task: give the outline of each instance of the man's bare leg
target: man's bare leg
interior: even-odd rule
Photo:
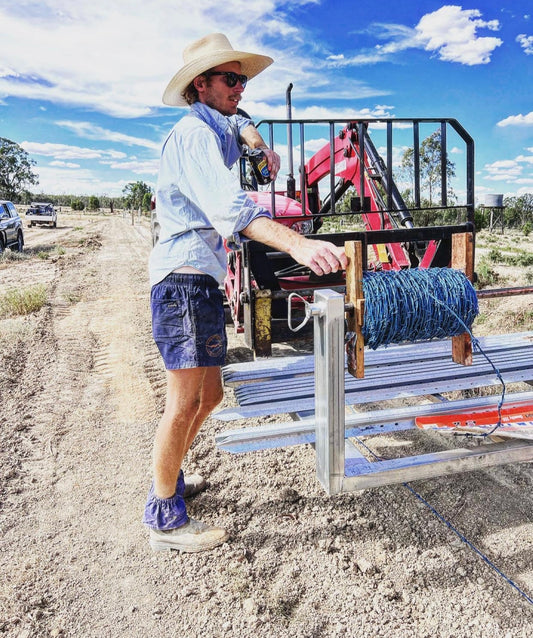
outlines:
[[[204,367],[167,371],[167,392],[165,409],[156,432],[153,451],[154,485],[155,494],[160,498],[169,498],[175,494],[177,477],[185,456],[204,421],[223,398],[223,392],[219,367]]]
[[[156,552],[173,549],[185,552],[197,552],[211,549],[225,542],[229,536],[225,529],[209,525],[187,517],[183,496],[176,491],[178,474],[186,454],[205,419],[220,401],[223,395],[219,367],[214,367],[198,368],[168,371],[167,382],[167,395],[165,409],[156,432],[153,455],[154,467],[154,489],[146,504],[144,521],[150,528],[150,545]]]

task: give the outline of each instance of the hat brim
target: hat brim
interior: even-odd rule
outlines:
[[[187,87],[197,76],[214,67],[228,62],[237,61],[241,63],[241,72],[250,79],[256,76],[271,64],[273,63],[273,59],[267,56],[262,55],[231,50],[225,50],[211,54],[195,60],[184,66],[173,76],[165,90],[163,96],[163,103],[170,106],[187,106],[188,104],[182,94]]]

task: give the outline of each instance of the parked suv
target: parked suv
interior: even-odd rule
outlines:
[[[9,201],[0,200],[0,254],[4,251],[6,247],[11,247],[20,252],[23,250],[24,241],[23,226],[22,221],[13,203]]]

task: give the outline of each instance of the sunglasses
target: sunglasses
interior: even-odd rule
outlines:
[[[235,87],[238,81],[241,84],[243,89],[245,88],[248,80],[247,76],[242,74],[238,74],[234,72],[230,71],[210,71],[204,74],[208,77],[218,75],[225,77],[225,81],[228,87],[231,88]]]

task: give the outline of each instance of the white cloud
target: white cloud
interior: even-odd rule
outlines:
[[[533,125],[533,111],[532,111],[525,115],[521,114],[515,115],[510,116],[498,122],[497,126],[501,127],[512,126],[529,126]]]
[[[50,156],[60,160],[78,159],[83,160],[106,159],[106,158],[119,159],[128,157],[125,153],[111,149],[102,150],[52,143],[41,143],[25,141],[20,144],[25,151],[32,155]]]
[[[388,42],[376,46],[375,50],[352,56],[346,56],[341,60],[332,59],[332,65],[343,66],[374,63],[388,59],[390,55],[409,49],[421,48],[431,52],[436,52],[441,60],[458,63],[470,66],[489,63],[492,52],[504,42],[500,38],[478,35],[478,29],[498,30],[500,26],[498,20],[483,21],[480,10],[466,10],[459,6],[446,5],[435,11],[425,14],[414,28],[402,25],[375,23],[372,28],[379,31],[377,35]]]
[[[424,15],[415,28],[416,34],[416,39],[426,50],[438,52],[440,59],[468,65],[487,64],[490,60],[491,53],[504,42],[500,38],[477,35],[478,29],[484,28],[494,31],[500,29],[498,20],[485,21],[481,19],[481,13],[478,9],[465,10],[458,6],[447,5],[431,13]]]
[[[118,132],[108,130],[88,122],[62,121],[55,121],[56,125],[74,132],[80,137],[95,140],[103,140],[116,143],[124,144],[128,146],[136,145],[159,151],[160,147],[160,143],[147,139],[135,137]]]
[[[370,109],[366,107],[358,108],[353,106],[332,108],[315,105],[311,105],[304,107],[297,105],[293,105],[292,114],[293,119],[345,119],[384,118],[393,117],[392,112],[394,106],[382,105],[376,105]],[[286,105],[280,105],[272,107],[263,102],[252,102],[246,101],[246,110],[254,114],[254,119],[257,123],[263,118],[268,119],[287,119]],[[324,102],[323,95],[320,102]],[[308,98],[313,96],[307,95]]]
[[[60,160],[55,160],[51,162],[50,161],[49,166],[51,166],[65,168],[79,168],[80,164],[75,163],[71,162],[67,162]]]
[[[74,3],[70,0],[42,0],[38,2],[4,2],[0,1],[0,23],[3,29],[0,44],[0,99],[10,96],[81,107],[119,117],[141,117],[162,106],[161,97],[165,86],[182,63],[182,51],[187,44],[208,32],[224,31],[236,48],[270,54],[277,60],[276,70],[267,69],[262,76],[266,80],[260,83],[250,82],[247,93],[252,99],[271,99],[273,94],[268,82],[277,75],[287,77],[285,71],[291,70],[291,78],[297,81],[310,69],[315,73],[312,63],[303,53],[295,53],[302,44],[297,36],[295,23],[287,17],[287,8],[313,3],[317,0],[265,0],[259,4],[243,0],[198,0],[188,4],[184,16],[184,3],[173,0],[94,0]],[[282,46],[274,48],[265,47],[257,35],[266,32],[281,41]],[[235,16],[245,16],[246,20],[237,20]]]
[[[528,55],[533,55],[533,36],[528,36],[525,34],[520,34],[516,37],[516,41],[520,44],[524,51]]]
[[[126,184],[134,180],[126,179],[104,179],[89,169],[80,169],[76,170],[45,167],[38,167],[35,172],[38,174],[39,180],[38,190],[43,193],[66,194],[79,194],[118,197],[122,195],[122,191]]]
[[[485,179],[491,181],[505,181],[517,184],[529,184],[533,185],[533,173],[530,167],[533,163],[533,153],[531,149],[527,149],[532,154],[528,156],[522,154],[513,159],[498,160],[484,166]]]
[[[106,165],[113,169],[128,171],[136,174],[143,175],[147,174],[156,175],[159,169],[159,160],[147,160],[145,161],[135,160],[123,162],[111,161],[102,161],[101,163]]]

